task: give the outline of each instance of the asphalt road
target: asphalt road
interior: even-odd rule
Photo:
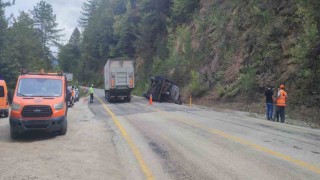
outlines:
[[[95,90],[96,97],[94,104],[90,104],[90,108],[98,118],[105,118],[115,132],[115,145],[119,154],[125,174],[127,179],[247,179],[320,179],[320,131],[312,129],[277,123],[245,116],[240,113],[227,113],[214,111],[202,108],[166,103],[154,103],[150,106],[145,98],[134,97],[131,103],[119,102],[107,103],[102,90]]]
[[[133,97],[131,104],[120,101],[109,103],[105,101],[103,90],[96,89],[94,103],[90,104],[84,98],[69,110],[68,117],[69,124],[68,133],[64,136],[58,136],[54,134],[45,134],[37,132],[25,134],[20,140],[10,140],[8,118],[0,119],[0,179],[124,179],[130,180],[135,179],[202,179],[282,179],[320,179],[320,131],[296,126],[271,122],[261,119],[249,117],[244,113],[236,112],[221,112],[195,106],[178,105],[167,103],[155,103],[150,106],[145,98]]]

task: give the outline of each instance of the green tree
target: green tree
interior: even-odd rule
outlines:
[[[171,10],[172,10],[172,15],[171,19],[174,23],[179,24],[181,24],[190,21],[192,17],[194,12],[199,6],[199,4],[200,0],[174,0],[173,3]]]
[[[5,2],[1,0],[0,1],[0,52],[2,48],[3,48],[5,39],[5,32],[7,28],[8,24],[5,16],[5,7],[9,6],[10,4],[9,2]]]
[[[68,43],[66,45],[61,47],[60,50],[58,57],[60,66],[64,72],[71,72],[76,76],[74,77],[78,77],[80,62],[80,55],[81,57],[80,50],[80,31],[77,29],[79,28],[75,28],[70,38]]]
[[[6,47],[8,31],[8,23],[5,16],[5,8],[15,3],[14,2],[13,0],[11,4],[9,1],[6,1],[0,0],[0,78],[4,78],[6,80],[9,87],[9,88],[13,88],[15,83],[16,71],[16,64],[13,63],[7,60],[4,55]]]
[[[96,10],[99,6],[101,2],[101,0],[88,0],[83,3],[82,8],[81,15],[78,21],[80,27],[86,27],[89,21],[92,17],[94,14]]]
[[[167,0],[142,0],[139,4],[139,13],[140,11],[139,18],[140,20],[135,29],[136,40],[135,40],[134,44],[136,51],[143,60],[143,65],[140,70],[144,71],[142,74],[147,78],[150,74],[150,69],[152,69],[153,59],[156,56],[160,56],[163,54],[159,54],[161,47],[163,41],[167,36],[167,19],[170,14],[170,9],[171,1]]]
[[[116,36],[117,43],[115,47],[115,52],[119,52],[120,56],[128,57],[133,58],[135,54],[135,50],[134,43],[136,39],[135,32],[135,27],[136,27],[139,20],[139,18],[137,15],[137,10],[135,2],[127,1],[127,4],[125,5],[125,9],[122,9],[122,5],[118,4],[119,7],[117,9],[116,14],[114,18],[114,23],[113,27],[114,31],[114,35]]]
[[[106,61],[107,57],[117,56],[118,53],[115,53],[114,49],[116,41],[115,40],[113,28],[113,8],[112,4],[110,0],[105,0],[100,3],[97,9],[93,12],[91,16],[88,20],[86,27],[84,28],[82,41],[81,45],[82,51],[81,60],[82,58],[82,69],[81,78],[86,81],[89,80],[92,82],[97,79],[97,74]]]
[[[6,61],[15,64],[21,68],[36,69],[44,68],[46,69],[50,68],[50,62],[43,58],[44,51],[42,48],[41,39],[38,37],[36,35],[34,27],[33,28],[34,23],[27,13],[21,12],[17,20],[14,20],[11,27],[7,30],[7,43],[5,48],[3,52],[3,56]]]
[[[63,36],[60,34],[62,30],[61,29],[57,29],[58,25],[56,21],[56,16],[53,12],[52,6],[44,1],[45,0],[41,0],[34,8],[31,12],[33,16],[34,23],[35,27],[38,31],[38,35],[42,38],[41,39],[44,50],[46,46],[58,45],[61,37]]]

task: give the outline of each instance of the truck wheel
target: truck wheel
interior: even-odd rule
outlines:
[[[109,91],[105,91],[105,97],[108,102],[110,102],[110,98]]]
[[[131,97],[127,97],[126,100],[127,102],[131,102]]]
[[[67,118],[66,118],[63,123],[63,126],[59,133],[61,135],[65,135],[67,132],[68,123],[67,122]]]
[[[10,133],[11,139],[15,140],[16,139],[19,137],[19,133],[18,133],[14,131],[10,128]]]

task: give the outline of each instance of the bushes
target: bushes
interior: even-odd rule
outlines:
[[[215,92],[217,93],[218,97],[222,98],[226,93],[226,91],[224,87],[220,84],[220,83],[216,85],[215,88]]]
[[[207,84],[202,81],[199,73],[193,70],[191,70],[191,79],[189,85],[189,90],[191,94],[195,96],[199,96],[203,95],[206,91],[208,91],[209,88]]]
[[[292,57],[294,61],[294,62],[299,63],[304,62],[311,50],[316,44],[319,39],[317,24],[314,19],[314,18],[310,12],[306,9],[300,6],[296,15],[298,18],[296,19],[297,23],[302,23],[303,27],[303,31],[301,35],[297,40],[294,47],[291,50]]]
[[[251,95],[249,94],[253,93],[255,85],[256,85],[255,74],[256,76],[256,70],[253,68],[246,68],[243,74],[241,74],[238,82],[239,90],[244,93],[248,95]]]
[[[136,81],[135,83],[135,87],[132,93],[134,95],[138,96],[142,96],[144,92],[145,93],[149,88],[149,82],[146,80],[139,80],[141,81]]]

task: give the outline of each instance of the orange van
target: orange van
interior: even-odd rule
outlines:
[[[7,87],[6,85],[6,82],[4,80],[0,80],[0,117],[8,117],[9,111],[8,92]]]
[[[56,73],[45,73],[43,70],[39,73],[32,73],[22,72],[18,79],[11,107],[11,111],[9,120],[10,122],[10,128],[11,138],[14,139],[24,132],[37,130],[50,132],[57,131],[60,135],[65,135],[67,131],[67,100],[66,96],[67,90],[67,82],[65,77],[62,72]]]

